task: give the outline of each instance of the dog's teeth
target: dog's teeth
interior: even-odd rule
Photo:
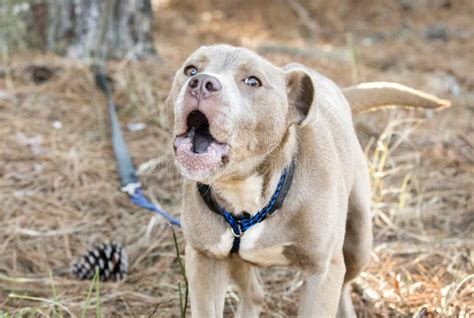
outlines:
[[[188,132],[188,137],[192,139],[194,136],[196,131],[196,127],[192,127]]]

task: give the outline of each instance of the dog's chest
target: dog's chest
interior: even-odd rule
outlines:
[[[283,255],[284,248],[290,244],[263,245],[265,230],[265,222],[261,222],[250,229],[241,237],[241,240],[238,255],[244,260],[255,265],[261,266],[263,267],[288,265],[289,263],[288,259]],[[211,254],[219,258],[228,257],[234,241],[234,237],[229,229],[223,233],[220,238],[220,241],[210,249]]]

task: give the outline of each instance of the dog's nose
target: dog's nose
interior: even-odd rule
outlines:
[[[219,91],[222,87],[221,83],[216,77],[206,74],[198,74],[191,78],[188,83],[188,87],[190,94],[194,96],[199,99],[203,99],[207,98],[212,95],[213,92]]]

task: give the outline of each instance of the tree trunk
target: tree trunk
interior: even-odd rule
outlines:
[[[153,39],[153,12],[150,0],[47,0],[48,21],[45,28],[41,30],[46,41],[47,48],[74,58],[124,58],[139,59],[156,56]]]

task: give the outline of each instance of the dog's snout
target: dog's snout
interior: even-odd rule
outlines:
[[[206,74],[198,74],[190,79],[188,83],[188,87],[191,94],[192,95],[199,99],[204,99],[212,95],[212,93],[219,91],[222,87],[221,83],[216,77]]]

